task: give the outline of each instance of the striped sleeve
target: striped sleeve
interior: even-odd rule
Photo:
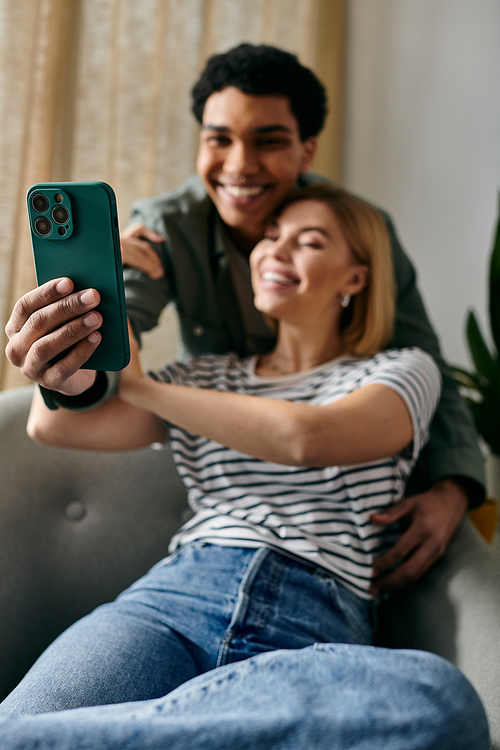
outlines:
[[[427,353],[417,348],[408,348],[400,350],[388,351],[375,356],[373,360],[373,366],[363,380],[362,385],[377,383],[385,385],[398,393],[405,403],[411,416],[413,429],[412,457],[415,461],[429,438],[429,427],[440,398],[442,381],[438,367],[431,356]]]
[[[196,357],[188,357],[181,361],[175,361],[167,365],[157,373],[148,373],[157,381],[194,387],[211,388],[216,389],[218,380],[227,377],[227,370],[231,366],[232,360],[236,359],[235,355],[231,354],[227,355],[203,355]]]

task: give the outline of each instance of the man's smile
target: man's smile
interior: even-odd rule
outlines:
[[[232,198],[237,200],[244,199],[255,198],[263,194],[265,190],[265,187],[260,185],[239,185],[228,183],[218,183],[218,189],[224,191]]]

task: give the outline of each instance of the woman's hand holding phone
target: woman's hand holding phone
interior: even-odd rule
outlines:
[[[9,341],[6,348],[7,357],[12,364],[20,369],[24,376],[44,387],[71,396],[79,395],[92,386],[96,376],[95,370],[81,369],[97,348],[101,340],[99,329],[102,323],[102,315],[93,309],[101,302],[97,291],[92,289],[75,292],[73,283],[68,277],[49,281],[24,295],[16,304],[5,329]]]

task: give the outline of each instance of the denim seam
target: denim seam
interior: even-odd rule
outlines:
[[[341,615],[345,625],[355,638],[357,638],[361,645],[371,645],[371,642],[352,619],[346,610],[342,601],[342,599],[338,592],[337,582],[331,577],[325,579],[330,599],[339,611],[340,616]]]
[[[271,552],[268,547],[263,547],[256,550],[241,581],[238,591],[237,599],[231,620],[227,629],[222,637],[217,658],[217,667],[224,665],[229,654],[230,648],[230,644],[234,636],[237,623],[242,621],[248,610],[250,599],[249,592],[255,579],[261,568],[264,562]]]

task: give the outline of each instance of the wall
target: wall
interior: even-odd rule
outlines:
[[[345,185],[387,209],[394,218],[403,244],[418,268],[421,288],[431,318],[439,334],[444,352],[450,362],[470,364],[464,337],[464,321],[468,308],[475,308],[484,323],[487,318],[487,266],[497,209],[497,193],[500,188],[500,3],[496,0],[348,0],[348,63]]]

